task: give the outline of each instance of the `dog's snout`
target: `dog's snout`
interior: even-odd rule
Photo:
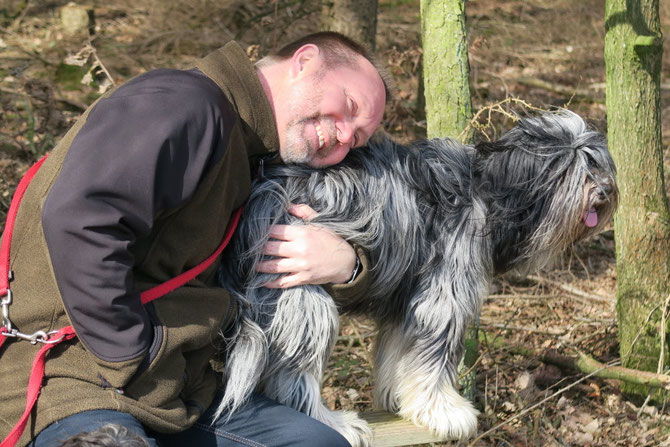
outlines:
[[[599,203],[606,203],[614,201],[616,204],[617,191],[616,184],[612,181],[603,181],[598,184],[594,192],[593,199]]]
[[[598,190],[598,195],[599,199],[604,200],[605,200],[609,197],[610,197],[613,192],[613,188],[611,184],[607,183],[606,183],[602,185],[601,184]]]

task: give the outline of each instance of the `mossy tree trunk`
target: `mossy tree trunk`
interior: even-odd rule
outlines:
[[[457,137],[467,126],[472,117],[472,109],[469,82],[469,66],[465,22],[465,0],[420,0],[422,33],[424,89],[428,137]]]
[[[617,314],[619,329],[620,353],[625,367],[657,372],[662,343],[666,343],[663,364],[666,370],[670,365],[667,345],[670,326],[661,327],[662,316],[670,293],[670,218],[664,184],[660,114],[660,77],[662,50],[658,0],[606,0],[606,21],[605,56],[607,77],[608,140],[618,171],[618,183],[620,191],[620,204],[614,220],[617,262]],[[623,391],[645,395],[650,391],[640,387],[626,385]]]
[[[324,31],[334,31],[339,32],[364,45],[371,50],[375,49],[377,21],[377,0],[323,0],[322,7],[321,29]]]
[[[472,109],[469,82],[469,65],[465,18],[465,0],[420,0],[422,33],[423,57],[423,75],[427,130],[428,138],[443,137],[459,137],[472,118]],[[470,400],[474,400],[475,392],[475,374],[472,368],[477,358],[478,346],[478,318],[466,335],[466,349],[465,356],[458,370],[462,375],[461,384],[464,393]],[[464,142],[469,142],[471,135],[466,135],[461,138]]]

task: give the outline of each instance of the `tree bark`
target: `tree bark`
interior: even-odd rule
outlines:
[[[440,137],[458,137],[467,126],[472,116],[472,109],[469,82],[469,67],[465,20],[465,0],[420,0],[422,33],[424,86],[426,108],[427,134],[429,138]],[[471,134],[464,136],[466,141],[471,139]]]
[[[323,0],[321,29],[324,31],[335,31],[345,35],[362,44],[372,51],[375,49],[377,20],[377,0]]]
[[[669,325],[662,317],[670,290],[670,218],[664,184],[660,116],[660,77],[662,50],[658,0],[606,0],[606,18],[605,57],[607,76],[606,99],[608,114],[608,133],[609,145],[618,170],[620,202],[614,221],[617,262],[617,314],[619,329],[620,353],[624,367],[657,372],[660,354],[663,370],[670,365],[667,347],[661,345],[668,342]],[[624,392],[645,395],[650,391],[647,387],[625,385]]]
[[[427,131],[428,138],[443,137],[459,137],[472,119],[472,111],[469,81],[469,66],[465,18],[465,0],[421,0],[420,5],[423,53],[423,74]],[[478,318],[467,332],[465,342],[465,355],[459,367],[460,381],[463,392],[470,400],[474,400],[476,390],[474,365],[478,355]],[[471,132],[463,138],[464,142],[470,142]]]

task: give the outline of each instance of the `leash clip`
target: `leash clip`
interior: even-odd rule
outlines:
[[[3,325],[6,330],[5,335],[13,330],[11,321],[9,318],[9,305],[11,304],[13,295],[11,290],[7,289],[4,295],[0,301],[0,306],[2,307],[2,311]]]
[[[48,332],[41,330],[37,331],[32,334],[26,334],[21,332],[16,329],[12,329],[1,334],[6,337],[10,337],[28,341],[33,345],[38,343],[49,344],[55,344],[59,342],[63,339],[63,335],[57,339],[51,340],[50,337],[59,331],[54,331]]]
[[[13,294],[11,290],[7,288],[3,296],[0,300],[0,304],[2,313],[3,327],[4,330],[0,332],[0,335],[27,341],[34,345],[38,343],[49,344],[54,344],[60,342],[63,338],[62,336],[55,340],[51,340],[50,337],[58,331],[47,332],[43,330],[36,331],[32,334],[25,334],[14,328],[9,317],[9,306],[12,302]],[[10,270],[9,278],[11,279],[13,275]]]

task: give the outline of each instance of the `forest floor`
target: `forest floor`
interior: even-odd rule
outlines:
[[[657,405],[632,401],[619,391],[619,381],[588,376],[540,359],[546,354],[571,356],[580,350],[604,363],[618,360],[615,296],[616,276],[612,228],[579,245],[551,268],[528,276],[506,276],[495,280],[481,313],[482,342],[476,368],[476,403],[481,412],[478,438],[458,445],[481,446],[670,446],[670,411],[664,400]],[[95,24],[91,41],[80,35],[69,36],[60,25],[59,10],[67,1],[5,0],[0,8],[0,222],[4,222],[12,191],[26,168],[60,139],[78,116],[109,85],[108,78],[118,84],[141,72],[158,67],[185,67],[231,38],[238,39],[251,55],[259,55],[304,33],[318,30],[320,2],[313,0],[221,0],[164,1],[96,0],[85,2],[93,6]],[[480,138],[493,137],[512,124],[510,113],[524,113],[529,107],[567,107],[581,114],[600,131],[606,131],[603,0],[470,0],[467,7],[473,106],[479,112]],[[380,0],[377,51],[397,83],[397,94],[386,110],[385,129],[399,140],[408,141],[425,136],[425,122],[417,96],[421,54],[419,0]],[[324,398],[334,408],[369,410],[372,399],[370,369],[375,326],[366,319],[346,318],[324,384]],[[670,170],[670,85],[670,56],[666,42],[662,103],[666,179]],[[660,2],[664,35],[670,35],[670,2]]]

